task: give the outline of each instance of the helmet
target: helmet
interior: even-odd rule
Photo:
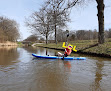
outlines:
[[[73,47],[70,45],[68,45],[68,49],[72,49]]]

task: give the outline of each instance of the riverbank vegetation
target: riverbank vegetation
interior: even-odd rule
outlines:
[[[14,42],[18,41],[16,40],[19,39],[20,35],[19,31],[19,27],[16,21],[14,20],[12,20],[8,18],[1,16],[0,17],[0,43],[3,43],[0,45],[8,45],[9,43],[9,41],[10,43],[11,41],[10,46],[12,42]],[[5,43],[7,43],[8,41],[8,44]]]
[[[1,43],[0,42],[0,46],[15,46],[19,45],[15,42],[6,41]]]
[[[80,52],[80,51],[83,52],[90,53],[101,54],[109,56],[111,56],[111,38],[109,38],[109,40],[108,38],[104,44],[98,44],[98,41],[96,40],[80,40],[70,41],[69,43],[75,46],[76,46],[77,51]],[[50,48],[61,49],[65,49],[63,48],[62,47],[63,42],[60,42],[56,44],[54,43],[50,43],[46,45],[47,44],[38,44],[35,46],[44,47]]]

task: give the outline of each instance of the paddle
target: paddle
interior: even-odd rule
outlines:
[[[69,32],[70,31],[66,30],[67,34],[67,36],[66,43],[68,42]],[[64,61],[64,56],[66,55],[63,55],[63,59]],[[64,44],[66,45],[68,44]],[[65,51],[66,51],[66,50],[65,49]]]
[[[69,32],[70,31],[66,30],[67,34],[67,37],[66,42],[68,42]]]

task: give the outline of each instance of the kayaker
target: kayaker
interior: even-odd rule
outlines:
[[[72,50],[72,46],[70,44],[66,49],[65,47],[65,51],[64,56],[66,57],[71,54]]]
[[[72,50],[72,46],[70,45],[68,45],[65,49],[65,50],[64,54],[63,54],[59,52],[58,51],[58,56],[61,56],[66,57],[71,54]]]

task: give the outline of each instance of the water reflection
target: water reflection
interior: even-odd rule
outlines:
[[[102,89],[101,82],[103,74],[102,72],[103,70],[104,65],[104,61],[100,60],[97,60],[96,65],[96,71],[95,76],[95,80],[92,86],[92,91],[102,91],[103,87]],[[97,59],[98,59],[98,58],[97,57]]]
[[[26,46],[21,48],[25,49],[25,50],[30,53],[34,53],[38,50],[37,49],[36,47]]]
[[[16,62],[18,61],[16,60],[19,56],[19,53],[17,51],[17,47],[15,46],[8,46],[6,47],[0,47],[0,65],[3,66],[7,66],[12,65]]]
[[[71,61],[63,61],[65,68],[66,73],[67,72],[71,72]]]

